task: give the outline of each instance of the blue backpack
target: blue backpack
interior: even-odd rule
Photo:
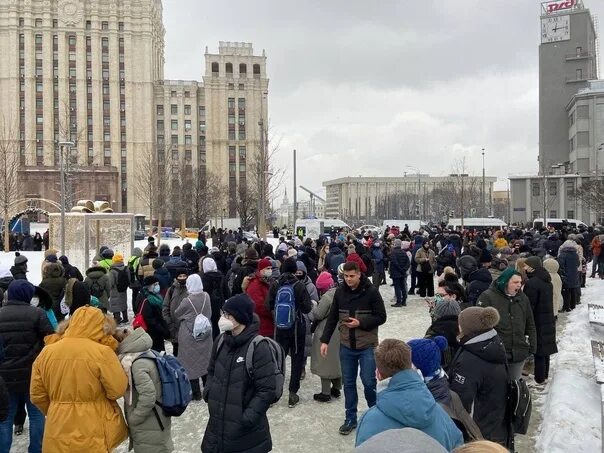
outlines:
[[[296,306],[294,289],[293,285],[285,284],[280,287],[277,291],[274,308],[275,324],[275,328],[281,330],[287,330],[294,327],[296,319]]]
[[[185,410],[192,399],[192,391],[189,379],[184,368],[181,364],[175,357],[164,352],[158,352],[152,349],[150,355],[146,354],[139,356],[136,360],[143,358],[154,360],[160,377],[162,393],[162,403],[156,402],[162,409],[165,416],[174,417],[180,416]]]

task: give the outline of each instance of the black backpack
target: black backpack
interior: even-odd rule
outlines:
[[[508,410],[510,422],[515,433],[520,434],[527,434],[532,410],[532,399],[530,391],[524,379],[511,379],[508,384]]]
[[[130,284],[129,274],[130,270],[125,266],[123,270],[113,269],[116,274],[116,287],[119,293],[124,292],[128,289]]]
[[[102,287],[99,282],[99,279],[92,279],[90,287],[90,292],[92,297],[93,296],[100,299],[102,296],[104,291]]]

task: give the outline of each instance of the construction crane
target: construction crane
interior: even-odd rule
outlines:
[[[325,199],[324,199],[312,191],[301,185],[298,187],[310,194],[310,209],[313,216],[316,217],[315,208],[315,199],[317,199],[325,203]]]

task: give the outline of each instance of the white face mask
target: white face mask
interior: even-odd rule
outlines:
[[[233,322],[223,316],[219,319],[218,326],[221,333],[228,332],[232,331],[235,327]]]

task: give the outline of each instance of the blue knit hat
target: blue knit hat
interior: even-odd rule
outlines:
[[[448,345],[446,338],[441,336],[437,336],[432,339],[425,338],[423,339],[414,339],[409,341],[408,344],[410,346],[412,354],[412,362],[417,369],[419,369],[424,377],[434,377],[439,372],[441,365],[441,351],[444,351]]]
[[[27,303],[30,303],[35,293],[35,286],[26,280],[13,280],[8,287],[8,300],[15,301],[19,301]]]

